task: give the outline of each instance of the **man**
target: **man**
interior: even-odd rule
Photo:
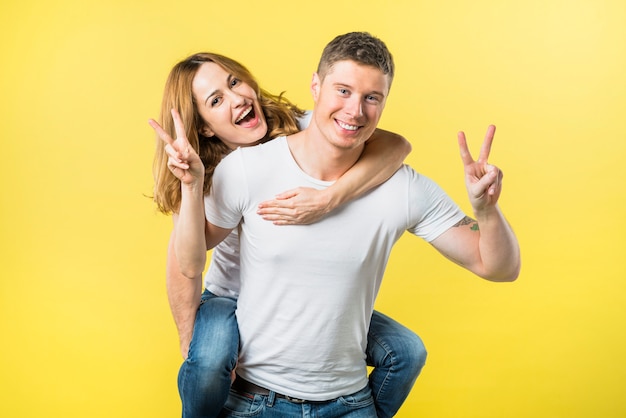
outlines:
[[[472,159],[462,133],[458,137],[465,170],[467,188],[476,220],[467,217],[436,184],[404,165],[390,180],[312,225],[279,227],[256,215],[258,203],[284,190],[300,186],[323,188],[331,184],[356,162],[380,118],[393,80],[393,59],[383,42],[366,33],[349,33],[336,38],[326,46],[311,85],[315,105],[311,124],[302,132],[256,147],[236,150],[223,160],[215,171],[212,192],[203,203],[201,178],[184,186],[176,246],[181,270],[190,278],[202,271],[206,255],[202,243],[211,249],[233,229],[240,227],[241,287],[237,311],[241,348],[236,380],[224,413],[255,412],[260,417],[297,416],[311,414],[322,416],[377,417],[367,380],[365,357],[366,338],[375,299],[392,246],[406,229],[428,241],[446,257],[487,280],[513,281],[519,273],[520,260],[517,240],[498,207],[502,175],[499,169],[486,163],[495,129],[490,127],[477,162]],[[206,236],[200,233],[206,217]]]

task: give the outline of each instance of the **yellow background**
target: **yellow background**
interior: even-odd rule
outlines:
[[[622,0],[325,1],[248,1],[8,0],[0,5],[0,115],[2,135],[0,214],[2,269],[0,287],[0,417],[179,417],[176,376],[180,360],[176,334],[166,300],[164,281],[165,247],[172,221],[156,212],[150,198],[154,138],[146,119],[157,116],[165,77],[174,62],[200,49],[220,52],[245,62],[269,91],[283,91],[303,108],[311,106],[308,85],[323,46],[336,34],[364,29],[384,39],[396,58],[397,74],[381,126],[404,134],[414,145],[408,162],[437,181],[468,211],[455,132],[466,130],[472,150],[477,153],[488,123],[498,127],[491,160],[506,173],[501,206],[519,236],[523,252],[523,273],[514,284],[493,284],[481,281],[443,259],[425,243],[405,235],[393,253],[377,307],[421,334],[429,350],[428,363],[398,417],[622,417],[626,415],[625,257],[626,150],[626,3]]]

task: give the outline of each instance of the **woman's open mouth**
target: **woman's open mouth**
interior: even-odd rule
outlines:
[[[248,125],[252,123],[256,120],[256,115],[253,106],[250,106],[239,116],[235,122],[235,124],[246,127],[249,127],[246,125]]]

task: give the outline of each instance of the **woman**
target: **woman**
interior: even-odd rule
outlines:
[[[173,244],[179,220],[177,214],[181,201],[181,182],[188,180],[190,167],[181,161],[175,150],[173,138],[186,137],[205,167],[204,194],[209,193],[213,171],[223,156],[239,146],[256,145],[278,136],[293,134],[305,123],[307,114],[281,96],[274,96],[261,89],[247,69],[235,61],[217,54],[200,53],[183,60],[173,68],[166,83],[161,114],[162,127],[154,121],[149,122],[163,141],[158,141],[154,167],[155,181],[155,201],[162,212],[174,215],[174,227],[168,250],[168,296],[179,334],[181,351],[185,360],[179,374],[179,385],[184,417],[217,416],[227,398],[238,351],[238,333],[235,312],[239,281],[238,235],[234,232],[213,250],[211,263],[205,277],[205,291],[201,294],[201,279],[197,277],[186,278],[178,269],[178,259],[186,254],[177,254]],[[394,134],[378,130],[368,141],[361,159],[331,187],[325,190],[297,189],[288,191],[259,206],[259,215],[278,224],[313,223],[335,208],[383,182],[395,172],[410,149],[406,140]],[[374,368],[369,378],[379,417],[393,416],[408,394],[425,361],[426,353],[419,336],[376,311],[372,318],[368,340],[367,361]],[[179,122],[174,123],[170,114]]]

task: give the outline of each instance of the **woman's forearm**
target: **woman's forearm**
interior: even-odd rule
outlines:
[[[174,219],[176,231],[175,246],[176,255],[181,273],[188,278],[192,279],[202,274],[206,263],[206,250],[204,202],[204,197],[202,187],[202,183],[198,184],[182,184],[181,189],[182,193],[180,210],[179,213],[174,215]]]
[[[264,219],[278,225],[308,224],[316,222],[331,211],[345,203],[356,198],[389,179],[401,166],[405,158],[411,152],[411,145],[406,139],[399,135],[378,129],[366,143],[362,154],[358,161],[331,186],[325,189],[319,190],[306,187],[300,187],[283,192],[272,199],[260,203],[257,212]]]
[[[378,128],[366,143],[363,153],[357,163],[330,187],[326,190],[329,196],[331,210],[357,197],[388,180],[401,166],[404,160],[411,150],[411,144],[403,137],[397,134],[379,129]]]
[[[167,257],[166,278],[166,284],[167,294],[171,312],[178,332],[181,352],[183,358],[186,358],[190,342],[192,338],[196,315],[200,302],[202,287],[202,283],[201,276],[191,279],[184,276],[180,271],[174,247],[175,235],[175,228],[172,232],[168,247]]]

